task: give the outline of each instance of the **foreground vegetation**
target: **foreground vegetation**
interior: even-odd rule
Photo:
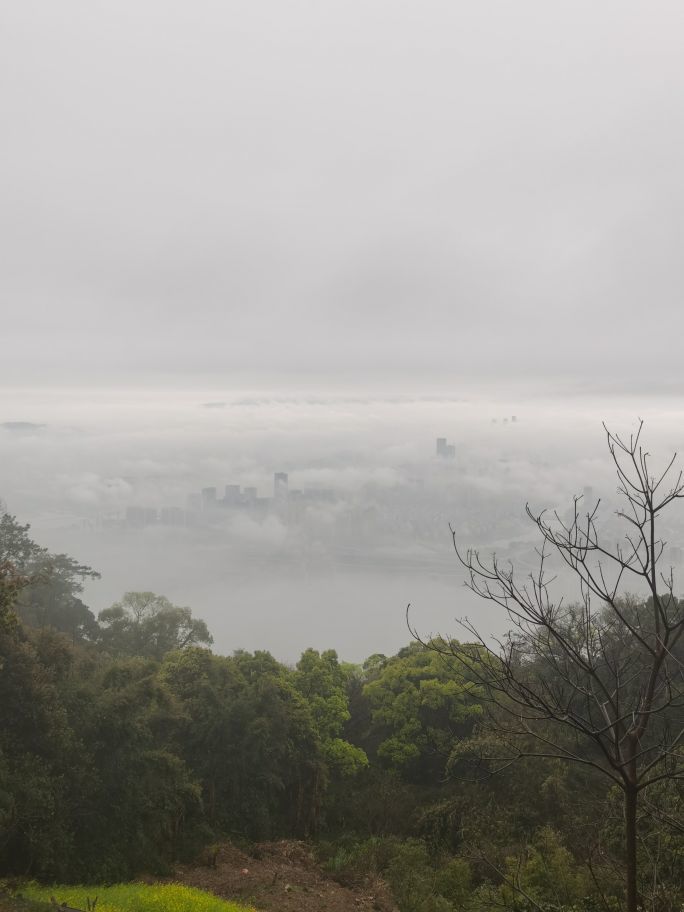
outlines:
[[[59,904],[65,903],[75,908],[85,910],[96,900],[96,912],[250,912],[249,908],[225,901],[203,891],[176,884],[152,885],[136,884],[123,884],[97,888],[65,885],[42,886],[31,882],[22,889],[22,895],[30,899],[49,902],[53,896]]]
[[[51,555],[32,541],[28,528],[6,514],[0,517],[0,874],[50,883],[110,884],[132,879],[141,872],[170,874],[177,859],[195,858],[224,837],[244,842],[290,837],[312,840],[330,874],[350,886],[380,874],[390,885],[401,912],[483,912],[490,909],[590,912],[619,909],[623,898],[624,843],[621,795],[592,768],[536,757],[505,763],[508,746],[485,721],[490,706],[473,650],[471,668],[448,660],[449,642],[412,643],[394,656],[373,655],[360,666],[341,663],[334,651],[306,650],[295,667],[287,667],[265,652],[214,655],[206,626],[189,611],[151,593],[130,593],[96,619],[80,599],[82,580],[94,572],[63,555]],[[681,780],[666,777],[648,790],[639,821],[639,891],[651,912],[679,912],[684,900],[684,787]],[[96,893],[99,908],[182,909],[140,887],[34,888],[32,897],[57,896],[75,905]],[[230,909],[207,896],[189,909]],[[680,706],[665,719],[670,728],[681,722]],[[684,664],[684,638],[677,644],[676,659]],[[626,612],[649,607],[632,600]],[[617,627],[616,644],[626,649]]]
[[[48,912],[52,908],[54,912],[54,908],[48,903],[30,900],[22,898],[6,893],[0,891],[0,912]]]

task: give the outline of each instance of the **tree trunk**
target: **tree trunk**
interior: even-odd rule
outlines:
[[[626,891],[627,895],[626,912],[637,912],[638,907],[637,884],[637,800],[638,792],[634,786],[630,785],[625,790],[624,800],[625,818],[626,856]]]
[[[215,780],[213,777],[209,780],[208,787],[208,796],[209,814],[210,820],[214,821],[216,813],[216,785]]]

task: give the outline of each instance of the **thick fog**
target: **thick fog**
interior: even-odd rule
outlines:
[[[3,497],[9,510],[32,524],[36,539],[99,569],[103,579],[87,584],[86,600],[97,613],[129,589],[151,589],[189,606],[209,623],[219,650],[266,648],[291,661],[305,646],[333,647],[352,661],[377,651],[392,652],[409,640],[403,611],[410,601],[413,621],[423,630],[458,634],[457,618],[468,614],[487,632],[501,633],[505,621],[498,609],[478,601],[463,588],[464,573],[455,556],[449,524],[460,547],[474,546],[511,561],[525,574],[535,566],[535,529],[525,515],[525,503],[567,511],[574,494],[583,494],[588,506],[601,496],[600,518],[609,535],[615,535],[616,484],[600,421],[605,417],[616,430],[628,433],[637,426],[631,400],[519,401],[464,398],[328,396],[296,393],[287,396],[222,392],[219,396],[130,390],[123,393],[15,393],[12,417],[0,430],[3,453]],[[682,445],[682,409],[643,400],[650,417],[646,436],[657,459]],[[555,591],[576,597],[579,593],[562,574]],[[671,544],[682,540],[683,524],[670,524]],[[438,436],[454,451],[436,452]],[[669,549],[666,555],[678,568],[682,557]],[[288,477],[274,488],[274,474],[286,473]]]
[[[307,645],[336,647],[347,659],[393,650],[407,640],[403,611],[409,601],[420,629],[455,632],[454,617],[470,612],[487,632],[501,630],[499,614],[467,597],[450,538],[493,551],[528,570],[535,558],[524,503],[565,508],[574,493],[604,494],[609,518],[615,492],[600,420],[627,434],[641,415],[655,454],[681,448],[682,267],[684,65],[681,52],[684,7],[678,2],[621,2],[313,0],[283,2],[21,0],[0,11],[1,199],[0,497],[41,541],[102,571],[85,595],[96,612],[130,589],[155,589],[207,619],[220,650],[266,648],[289,660]]]

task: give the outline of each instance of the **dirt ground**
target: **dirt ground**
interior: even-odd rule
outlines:
[[[249,904],[265,912],[397,912],[388,888],[382,881],[369,882],[358,888],[347,888],[334,881],[315,861],[306,844],[291,841],[258,844],[249,855],[230,844],[220,845],[214,859],[207,858],[207,864],[183,865],[177,867],[173,880],[209,891],[219,896]]]

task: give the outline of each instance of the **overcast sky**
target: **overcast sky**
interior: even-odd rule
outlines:
[[[186,382],[283,374],[428,377],[462,374],[476,380],[567,380],[591,386],[671,388],[682,356],[684,81],[682,2],[475,0],[192,0],[23,0],[2,4],[0,35],[2,146],[0,225],[3,377],[5,383]]]
[[[294,484],[346,484],[355,497],[366,481],[394,484],[398,466],[431,458],[436,436],[448,435],[460,453],[479,446],[489,461],[492,487],[519,484],[514,493],[562,504],[578,486],[602,482],[602,417],[625,433],[642,414],[659,453],[681,447],[684,272],[684,4],[679,0],[253,0],[10,0],[0,4],[0,452],[0,493],[46,543],[101,567],[106,580],[89,595],[98,609],[125,588],[155,588],[188,603],[221,630],[225,587],[218,575],[192,574],[140,547],[139,561],[120,561],[87,532],[67,541],[65,525],[147,497],[128,476],[160,475],[175,498],[206,484],[250,483],[267,492],[274,470],[290,471]],[[409,598],[439,619],[452,617],[451,583],[432,586],[422,571],[407,582],[379,572],[374,583],[345,572],[315,585],[298,579],[287,599],[290,605],[355,604],[363,614],[377,600],[378,639],[391,619],[403,637],[403,609]],[[280,641],[280,578],[265,592],[248,577],[244,635],[221,648],[256,643],[266,622]],[[517,413],[517,465],[500,421]],[[306,646],[295,623],[288,649]],[[206,569],[204,550],[188,558]],[[535,404],[524,401],[520,388],[536,394]],[[323,629],[338,611],[320,613]]]

